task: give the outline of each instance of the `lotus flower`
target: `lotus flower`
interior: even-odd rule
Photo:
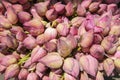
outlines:
[[[67,58],[64,60],[63,69],[64,71],[69,74],[77,78],[78,75],[80,70],[79,69],[79,65],[78,61],[72,58]]]
[[[41,59],[39,61],[44,64],[50,68],[56,69],[61,67],[63,63],[63,59],[62,58],[59,54],[60,53],[54,52],[50,52],[52,53],[49,53]]]
[[[70,2],[69,1],[65,7],[66,13],[65,12],[66,16],[72,16],[74,12],[73,6],[74,5]]]
[[[76,80],[76,78],[66,73],[64,73],[64,80]]]
[[[21,23],[24,23],[30,20],[31,20],[31,16],[28,12],[22,11],[18,13],[18,17]],[[27,16],[24,16],[25,15]]]
[[[90,74],[90,75],[95,77],[97,73],[98,67],[98,61],[93,57],[89,55],[84,56],[80,57],[79,62],[82,67],[85,71],[86,73]],[[84,63],[85,61],[86,63],[87,64]],[[88,68],[88,66],[89,66],[89,67]]]
[[[37,74],[33,72],[32,72],[30,73],[29,73],[26,80],[39,80],[39,78]]]
[[[27,69],[21,69],[19,73],[18,78],[20,80],[26,80],[29,73]]]
[[[85,7],[84,7],[79,4],[77,8],[77,11],[76,11],[79,17],[80,16],[85,16],[86,11]]]
[[[37,61],[43,57],[47,54],[46,51],[42,48],[38,46],[37,46],[32,50],[31,55],[31,61],[32,63]]]
[[[4,79],[7,80],[14,77],[18,75],[19,71],[19,67],[18,64],[13,64],[9,66],[8,66],[5,72]]]
[[[109,59],[104,60],[103,65],[106,75],[109,76],[111,75],[114,69],[115,68],[114,63],[112,59],[108,58]]]

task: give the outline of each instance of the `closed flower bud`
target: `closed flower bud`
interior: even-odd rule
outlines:
[[[107,7],[107,11],[111,11],[112,13],[113,15],[117,9],[118,9],[117,4],[109,4]]]
[[[96,12],[98,10],[99,6],[100,3],[98,2],[94,2],[90,4],[89,9],[90,12]]]
[[[23,11],[23,6],[19,4],[16,4],[12,5],[12,6],[16,13],[18,13],[22,11]]]
[[[46,34],[41,34],[37,36],[36,41],[37,44],[41,45],[47,41],[45,35]]]
[[[77,35],[78,33],[78,28],[74,26],[73,26],[71,27],[70,28],[69,34],[70,33],[72,35]]]
[[[60,3],[62,2],[57,2],[54,6],[55,9],[58,14],[63,14],[65,10],[65,5],[63,4]]]
[[[119,33],[120,28],[119,25],[115,25],[111,26],[111,28],[109,34],[112,35],[120,36],[120,31]]]
[[[64,73],[64,80],[76,80],[76,78],[72,76],[67,73]]]
[[[39,62],[40,63],[37,63],[36,67],[36,71],[43,73],[47,70],[47,68],[44,64]]]
[[[97,12],[98,14],[102,14],[106,12],[107,10],[107,4],[100,4],[99,6],[99,10]]]
[[[85,16],[86,11],[85,7],[84,7],[79,4],[77,8],[77,11],[76,11],[79,17],[80,16]]]
[[[37,74],[33,72],[32,72],[30,73],[29,73],[26,80],[39,80],[39,78]]]
[[[29,73],[27,69],[21,69],[19,73],[18,78],[20,80],[26,80]]]
[[[4,79],[7,80],[16,76],[19,74],[19,68],[18,64],[13,64],[9,66],[8,66],[5,72]]]
[[[63,69],[64,71],[69,74],[77,78],[78,75],[80,71],[79,68],[80,68],[79,65],[78,61],[73,58],[67,58],[64,60]]]
[[[20,22],[23,23],[28,21],[31,20],[31,16],[28,12],[22,11],[18,13],[18,17]],[[25,16],[24,17],[24,15],[25,15]]]
[[[104,59],[103,66],[103,67],[107,76],[109,77],[112,73],[115,67],[114,64],[113,60],[109,58],[108,57],[105,61]]]
[[[61,67],[63,63],[63,59],[62,58],[59,54],[60,53],[54,52],[50,52],[52,53],[49,53],[41,59],[39,61],[44,64],[50,68],[54,69],[59,68]]]
[[[24,68],[29,68],[32,63],[31,61],[31,57],[27,60],[26,61],[24,65]]]
[[[84,8],[88,9],[90,4],[91,4],[92,0],[85,0],[81,2],[81,6],[86,7]]]

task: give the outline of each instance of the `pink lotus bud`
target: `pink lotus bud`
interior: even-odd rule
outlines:
[[[54,52],[55,51],[57,47],[56,43],[52,42],[47,42],[44,44],[44,48],[49,52]]]
[[[37,44],[41,45],[47,41],[45,35],[46,34],[41,34],[37,36],[36,41]]]
[[[29,73],[26,80],[39,80],[39,78],[37,74],[33,72],[32,72],[30,73]]]
[[[99,7],[100,7],[98,11],[97,12],[98,14],[102,14],[106,12],[107,10],[107,4],[100,4]]]
[[[120,28],[119,25],[115,25],[111,26],[111,28],[109,34],[112,35],[120,36],[120,31],[119,33]]]
[[[49,4],[49,1],[44,1],[46,2],[40,2],[34,5],[36,10],[40,16],[45,16],[46,12],[48,9],[47,8]]]
[[[99,4],[99,2],[94,2],[92,3],[91,3],[89,7],[89,11],[92,12],[92,13],[97,11],[99,7],[100,2]]]
[[[81,2],[81,6],[82,6],[87,9],[88,9],[90,4],[91,4],[92,0],[85,0]]]
[[[20,41],[23,41],[25,39],[26,35],[25,33],[20,31],[20,33],[19,31],[16,35],[16,39]]]
[[[90,75],[95,77],[98,69],[98,62],[95,58],[90,55],[88,55],[80,57],[79,62],[82,67],[85,71],[86,73],[90,74]],[[84,63],[85,62],[87,63]],[[89,67],[88,68],[88,66],[89,66]]]
[[[78,61],[73,58],[67,58],[64,60],[63,69],[64,71],[69,74],[77,78],[78,75],[80,71],[79,68],[80,68],[79,65]]]
[[[104,56],[104,52],[105,54],[104,49],[101,45],[95,44],[91,46],[93,47],[90,48],[90,53],[91,55],[99,60],[102,60]]]
[[[66,57],[71,54],[73,46],[72,48],[71,46],[73,45],[69,44],[69,43],[67,39],[64,37],[60,37],[62,38],[58,39],[57,48],[57,50],[62,57]]]
[[[80,80],[89,80],[88,74],[84,71],[85,72],[82,72],[80,76]]]
[[[29,73],[27,69],[21,69],[19,73],[18,78],[20,80],[26,80]]]
[[[57,17],[58,16],[56,11],[54,10],[56,9],[50,9],[45,13],[47,14],[45,14],[47,19],[50,21],[54,21]]]
[[[71,29],[70,30],[69,33],[74,36],[78,34],[78,28],[74,26],[73,26],[69,28]]]
[[[59,23],[56,28],[59,34],[59,35],[63,36],[67,36],[68,32],[69,32],[69,28],[68,25],[67,25],[64,23]]]
[[[31,60],[31,57],[25,62],[24,67],[25,68],[30,68],[28,67],[32,64]]]
[[[82,35],[82,38],[80,42],[80,45],[84,48],[90,47],[93,42],[94,37],[93,32],[94,31],[89,31],[85,33]]]
[[[7,6],[8,7],[13,5],[9,2],[5,0],[2,0],[2,3],[7,10]]]
[[[18,17],[20,22],[23,23],[24,23],[31,20],[31,16],[28,12],[22,11],[18,13]],[[25,16],[24,17],[24,15],[25,15]]]
[[[37,19],[41,21],[42,20],[42,16],[41,18],[34,7],[31,9],[31,13],[34,19]]]
[[[43,64],[39,62],[40,63],[37,63],[36,67],[36,71],[41,72],[41,73],[46,71],[47,69],[47,67]]]
[[[1,65],[8,66],[17,62],[17,59],[12,55],[8,55],[3,57],[2,58],[0,62]]]
[[[19,32],[23,32],[24,31],[22,27],[20,26],[11,26],[13,27],[9,30],[14,34],[17,34]]]
[[[109,4],[107,7],[107,11],[111,11],[114,15],[114,12],[118,9],[117,4]]]
[[[29,21],[24,23],[23,26],[24,24],[25,31],[26,29],[29,33],[30,31],[30,34],[34,36],[38,36],[40,34],[44,32],[44,26],[41,21],[40,21],[36,19],[33,19]]]
[[[8,6],[7,9],[7,14],[6,12],[7,16],[6,14],[8,20],[13,24],[16,24],[18,20],[17,15],[15,11],[12,6]]]
[[[98,34],[94,34],[94,38],[93,42],[94,44],[98,44],[101,43],[102,39],[102,36]]]
[[[112,73],[115,67],[114,64],[113,60],[109,58],[108,57],[105,61],[104,59],[103,65],[106,75],[109,77]]]
[[[23,44],[27,49],[32,49],[37,45],[35,41],[35,38],[32,36],[30,35],[24,39]]]
[[[36,62],[37,61],[46,55],[48,53],[42,48],[43,47],[37,46],[32,50],[31,55],[31,62]]]
[[[61,76],[62,75],[55,74],[54,72],[50,72],[49,77],[50,80],[60,80]]]
[[[87,32],[85,28],[85,23],[84,21],[78,29],[78,34],[80,37]]]
[[[17,1],[21,4],[24,4],[28,2],[28,0],[19,0]]]
[[[1,27],[6,28],[11,28],[12,24],[8,21],[9,20],[4,17],[5,16],[0,16],[0,23]]]
[[[120,72],[120,59],[115,59],[114,62],[115,68],[117,72]]]
[[[16,4],[12,5],[12,6],[16,13],[18,13],[22,11],[23,11],[23,6],[19,4]]]
[[[63,4],[60,3],[62,2],[56,2],[58,3],[54,4],[54,7],[57,13],[59,14],[63,14],[65,11],[65,5]]]
[[[70,2],[69,1],[65,7],[66,13],[65,12],[66,16],[72,16],[74,12],[73,6],[74,5]]]
[[[77,8],[77,12],[76,10],[78,16],[85,16],[86,11],[85,7],[84,7],[79,4]]]
[[[71,24],[74,26],[79,27],[85,19],[86,18],[80,17],[76,17],[71,20]]]
[[[110,35],[106,37],[102,40],[101,44],[105,50],[108,54],[114,54],[117,48],[117,44],[116,46],[115,44],[117,40],[117,37],[114,35]]]
[[[16,76],[19,74],[19,68],[18,64],[13,64],[9,66],[8,66],[5,72],[4,79],[5,80],[7,80]]]
[[[47,41],[54,39],[57,37],[57,30],[55,28],[49,27],[45,30],[44,34]]]
[[[98,71],[96,76],[96,80],[104,80],[103,74],[99,71]]]
[[[66,73],[64,73],[64,80],[76,80],[76,78]]]
[[[40,58],[40,62],[41,62],[47,66],[54,69],[59,68],[61,67],[63,63],[63,59],[62,58],[59,54],[60,53],[54,52],[50,53],[49,52],[46,56],[41,59]]]

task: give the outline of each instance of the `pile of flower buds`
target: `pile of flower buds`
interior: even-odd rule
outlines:
[[[8,80],[12,78],[16,80],[104,80],[107,78],[117,77],[120,73],[120,9],[118,5],[120,2],[120,0],[42,0],[2,0],[0,4],[0,73],[4,75],[4,80]]]

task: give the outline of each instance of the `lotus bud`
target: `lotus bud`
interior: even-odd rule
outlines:
[[[50,80],[49,77],[49,76],[44,75],[42,78],[42,80]]]
[[[23,32],[24,31],[22,27],[21,29],[21,26],[11,26],[13,27],[9,30],[14,34],[17,34],[19,32]]]
[[[92,3],[92,0],[85,0],[81,2],[81,6],[82,6],[87,9],[88,9],[90,4]]]
[[[44,44],[44,48],[49,52],[54,52],[55,51],[57,47],[56,43],[52,42],[47,42]]]
[[[80,17],[76,17],[71,20],[71,24],[74,26],[79,27],[85,19],[86,18]]]
[[[79,73],[79,65],[78,61],[73,58],[67,58],[64,60],[63,69],[64,71],[69,74],[77,78],[77,77]]]
[[[57,28],[56,28],[59,34],[59,35],[63,36],[67,36],[68,32],[69,32],[69,28],[68,25],[65,24],[65,23],[61,23],[57,25]]]
[[[31,60],[31,56],[28,60],[27,59],[24,65],[24,68],[30,68],[28,67],[32,64]]]
[[[31,20],[31,16],[28,12],[22,11],[18,13],[18,17],[20,22],[23,23],[24,23]],[[24,15],[25,15],[25,16],[24,17]]]
[[[2,59],[0,63],[1,64],[5,66],[8,66],[17,62],[17,58],[16,60],[15,56],[11,55],[7,55],[7,56],[2,57]]]
[[[49,4],[49,1],[44,1],[46,2],[40,2],[34,5],[36,10],[40,16],[44,16],[45,15],[47,10],[49,10],[47,8]]]
[[[9,23],[16,24],[18,20],[18,19],[15,11],[12,6],[8,6],[7,9],[7,19],[11,22]]]
[[[66,57],[71,54],[73,46],[72,48],[71,46],[73,45],[69,44],[68,40],[64,37],[60,37],[62,38],[58,39],[57,48],[58,53],[63,57]]]
[[[54,72],[50,72],[49,77],[50,80],[60,80],[61,76],[62,75],[55,74]]]
[[[97,34],[94,34],[94,38],[93,43],[97,44],[101,43],[102,39],[101,35]]]
[[[23,44],[27,49],[33,49],[36,45],[35,38],[32,36],[30,35],[24,39]]]
[[[98,14],[102,14],[106,12],[107,10],[107,4],[100,4],[99,6],[99,10],[97,12]]]
[[[79,4],[77,8],[77,11],[76,11],[79,17],[80,16],[85,16],[86,11],[85,7],[84,7]]]
[[[85,28],[85,24],[84,21],[78,29],[78,34],[80,37],[87,32]]]
[[[25,39],[26,35],[25,33],[20,31],[20,33],[19,31],[16,35],[16,39],[20,41],[23,41]]]
[[[78,34],[78,28],[74,26],[73,26],[69,28],[71,29],[70,30],[69,33],[74,36]]]
[[[43,73],[44,72],[47,70],[47,67],[43,64],[39,62],[40,63],[37,63],[36,67],[36,71]]]
[[[95,58],[90,55],[88,55],[80,57],[79,62],[83,69],[83,71],[84,69],[86,73],[90,74],[90,75],[95,77],[98,69],[98,62]],[[84,63],[85,61],[86,63],[87,64]],[[88,66],[89,66],[89,67],[88,68]]]
[[[42,20],[42,16],[41,18],[34,7],[31,9],[31,13],[34,19],[37,19],[41,21]]]
[[[95,26],[94,29],[94,33],[102,33],[103,32],[103,28],[99,27],[100,26]]]
[[[7,20],[9,19],[4,18],[6,17],[0,16],[0,25],[4,28],[11,28],[12,24]]]
[[[109,4],[107,7],[107,11],[111,11],[114,15],[114,12],[118,9],[117,4]]]
[[[114,62],[115,67],[116,71],[120,73],[120,59],[115,59]]]
[[[115,67],[114,64],[113,60],[109,58],[108,57],[105,61],[104,59],[103,65],[106,75],[109,77],[112,73]]]
[[[3,0],[1,1],[5,8],[8,9],[6,8],[13,5],[9,2],[5,0]]]
[[[74,12],[74,8],[72,3],[70,2],[69,1],[65,7],[66,13],[65,12],[66,16],[72,16]]]
[[[19,0],[17,1],[21,4],[24,4],[28,2],[28,0]]]
[[[37,74],[33,72],[32,72],[30,73],[29,73],[26,80],[39,80],[39,78]]]
[[[84,71],[85,72],[82,72],[80,76],[80,80],[89,80],[88,74]]]
[[[63,14],[65,11],[65,5],[63,4],[60,3],[62,2],[56,2],[58,3],[54,4],[54,7],[57,13],[59,14]]]
[[[43,57],[47,54],[45,50],[42,48],[38,46],[37,46],[32,50],[31,55],[31,62],[35,62],[42,58]]]
[[[5,72],[4,79],[7,80],[16,76],[19,74],[19,68],[18,64],[13,64],[9,66],[8,66]]]
[[[120,31],[119,33],[120,28],[119,25],[113,25],[110,30],[109,34],[112,35],[120,36]]]
[[[30,2],[28,2],[22,5],[23,6],[23,10],[28,10],[31,6]]]
[[[104,49],[101,45],[95,44],[93,45],[92,45],[90,49],[90,53],[91,55],[99,60],[102,60],[104,57],[104,52],[105,54]]]
[[[26,80],[27,77],[29,73],[27,69],[21,69],[19,73],[18,78],[20,80]]]
[[[12,6],[16,13],[18,13],[22,11],[23,11],[23,6],[19,4],[16,4],[12,5]]]
[[[96,76],[96,80],[104,80],[103,74],[99,71],[98,71]]]
[[[57,30],[55,28],[49,27],[45,30],[44,35],[45,35],[45,39],[48,41],[56,38],[57,36]]]
[[[27,50],[21,41],[20,43],[19,41],[19,44],[16,50],[18,53],[23,53],[21,54],[25,53],[26,49]]]
[[[41,45],[47,41],[45,35],[46,34],[41,34],[37,36],[36,41],[37,44]]]
[[[92,13],[97,11],[99,7],[100,2],[99,4],[99,2],[94,2],[92,3],[91,3],[89,7],[89,11],[92,12]]]
[[[64,80],[76,80],[76,78],[72,76],[67,73],[64,73]]]
[[[90,30],[90,31],[87,32],[82,35],[82,38],[80,42],[80,45],[84,48],[90,47],[93,42],[94,37],[93,33],[94,32]]]
[[[56,69],[61,67],[63,63],[63,59],[62,58],[59,54],[60,53],[54,52],[50,52],[52,53],[49,53],[41,59],[40,58],[40,62],[44,64],[50,68]]]
[[[5,71],[6,68],[7,67],[0,64],[0,72],[1,74],[4,70]]]
[[[47,14],[45,14],[47,19],[50,21],[54,21],[57,17],[58,16],[56,11],[54,9],[50,9],[45,13]]]

